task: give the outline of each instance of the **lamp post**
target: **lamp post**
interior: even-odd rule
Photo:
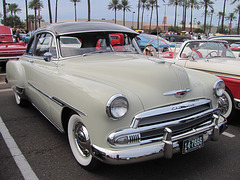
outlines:
[[[132,16],[132,29],[134,29],[134,28],[133,24],[135,11],[133,11]]]
[[[166,11],[166,6],[169,4],[163,4],[165,7],[163,21],[164,26],[164,30],[165,32],[165,27],[167,22]]]

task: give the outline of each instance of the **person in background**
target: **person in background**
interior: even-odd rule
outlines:
[[[20,42],[20,30],[21,29],[17,28],[15,36],[16,40],[16,42]]]

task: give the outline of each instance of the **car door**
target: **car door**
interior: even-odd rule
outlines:
[[[42,33],[35,36],[34,40],[29,43],[31,43],[28,47],[26,55],[24,55],[23,59],[23,66],[25,71],[26,81],[28,88],[26,89],[26,93],[33,105],[48,118],[51,119],[50,113],[50,109],[49,104],[53,95],[53,90],[55,82],[55,79],[57,71],[57,56],[54,36],[49,33]],[[44,54],[47,52],[52,52],[53,56],[51,61],[46,61],[44,58]]]

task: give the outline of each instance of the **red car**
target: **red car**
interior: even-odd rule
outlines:
[[[6,26],[0,26],[0,68],[1,66],[4,70],[5,69],[6,63],[9,59],[17,59],[19,58],[25,53],[26,49],[26,45],[24,41],[16,42],[14,42],[13,37],[12,31],[11,31],[10,27]]]

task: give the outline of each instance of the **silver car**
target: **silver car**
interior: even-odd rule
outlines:
[[[206,73],[186,69],[163,60],[143,55],[136,42],[135,38],[138,34],[132,30],[115,24],[98,22],[73,22],[67,23],[52,24],[38,29],[31,38],[26,52],[20,60],[7,62],[7,79],[14,91],[17,105],[24,106],[25,102],[30,102],[50,121],[62,132],[67,133],[72,152],[78,163],[86,169],[93,169],[99,161],[111,164],[124,164],[144,161],[161,157],[171,158],[174,153],[179,152],[184,154],[203,147],[206,140],[217,140],[219,136],[226,128],[226,119],[220,116],[218,108],[218,99],[223,94],[225,85],[223,81],[217,77]],[[64,44],[62,40],[67,38],[69,42],[71,38],[76,43]]]

